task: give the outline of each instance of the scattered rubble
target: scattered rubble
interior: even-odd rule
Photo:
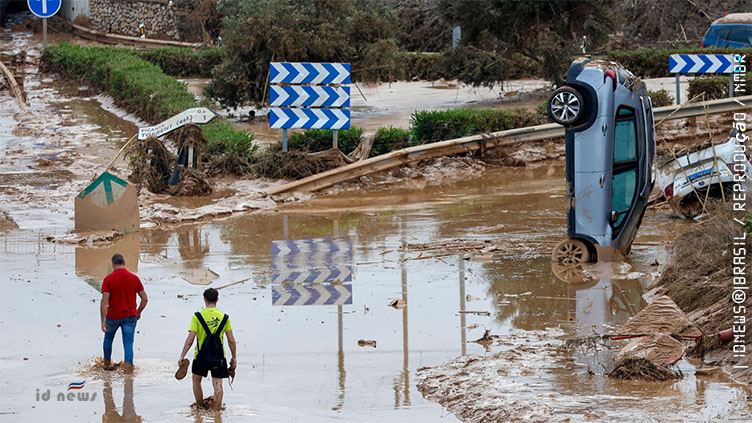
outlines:
[[[87,245],[92,246],[108,244],[125,237],[123,233],[118,231],[96,231],[94,232],[72,233],[59,236],[47,236],[46,241],[58,244],[79,245]]]

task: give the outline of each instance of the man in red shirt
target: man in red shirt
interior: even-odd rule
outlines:
[[[104,352],[105,368],[112,369],[111,361],[112,345],[117,329],[121,328],[122,337],[124,348],[124,360],[128,365],[126,370],[130,370],[133,365],[133,346],[136,323],[145,307],[148,301],[144,288],[139,278],[134,274],[125,269],[125,262],[123,256],[115,253],[112,258],[113,271],[104,280],[102,286],[102,296],[100,309],[102,330],[105,334],[103,346]],[[136,295],[141,298],[138,308],[136,308]]]

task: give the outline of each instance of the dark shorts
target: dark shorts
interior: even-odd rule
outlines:
[[[213,378],[229,378],[229,372],[227,363],[225,358],[223,358],[221,366],[217,368],[211,369],[200,360],[195,358],[192,365],[192,373],[206,378],[210,370]]]

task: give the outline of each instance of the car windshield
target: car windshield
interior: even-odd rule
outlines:
[[[635,113],[633,109],[622,106],[617,110],[614,134],[613,160],[614,164],[612,181],[611,210],[617,214],[617,219],[611,222],[614,228],[619,228],[625,219],[632,204],[637,188],[637,173],[638,159],[637,150],[638,146],[637,139],[637,126]]]

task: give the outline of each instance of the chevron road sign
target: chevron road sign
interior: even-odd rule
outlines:
[[[270,106],[307,107],[350,107],[350,87],[310,86],[271,86],[270,97]]]
[[[669,73],[691,74],[700,73],[733,73],[734,62],[733,55],[713,54],[674,54],[669,56]]]
[[[282,271],[272,274],[272,284],[281,284],[285,283],[298,284],[320,284],[325,283],[329,284],[337,282],[352,282],[352,270],[351,266],[332,266],[315,269],[301,269],[296,271],[292,270]]]
[[[289,128],[308,129],[312,128],[321,129],[350,129],[350,111],[347,109],[325,109],[271,108],[269,113],[270,119],[270,128]]]
[[[352,280],[352,248],[351,241],[346,238],[321,238],[319,239],[289,240],[272,241],[271,248],[272,262],[271,266],[273,283],[293,282],[298,283],[307,283],[348,282]]]
[[[272,302],[273,306],[287,306],[334,305],[348,305],[352,304],[352,284],[328,284],[326,285],[290,285],[272,286]]]
[[[340,63],[302,63],[272,62],[270,65],[270,84],[310,84],[314,85],[337,84],[350,84],[350,64]]]

